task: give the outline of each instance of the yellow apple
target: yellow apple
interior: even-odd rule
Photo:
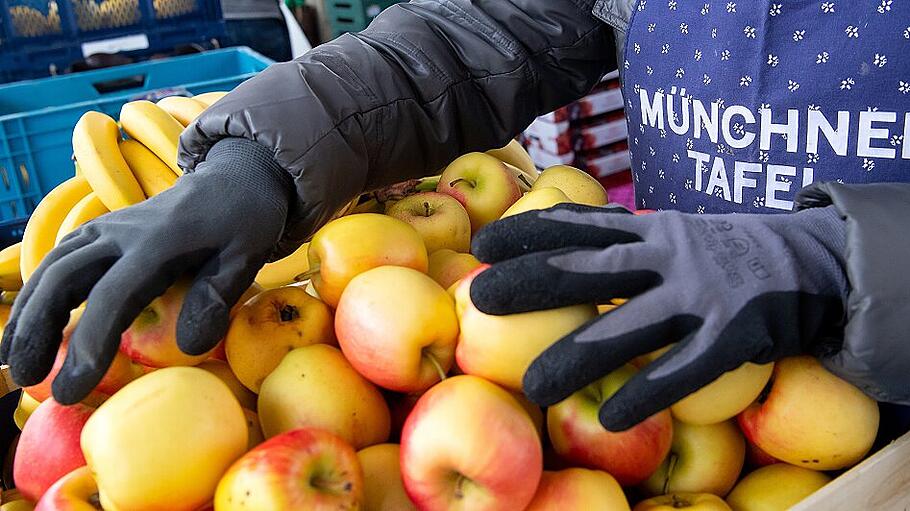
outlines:
[[[212,499],[218,481],[230,465],[245,452],[248,442],[248,431],[242,410],[236,398],[222,381],[210,373],[194,367],[171,367],[156,370],[128,384],[99,407],[86,422],[81,435],[81,445],[87,463],[96,479],[102,498],[118,509],[161,509],[193,511]]]
[[[482,264],[472,255],[465,253],[458,253],[452,250],[447,249],[443,249],[434,252],[429,255],[429,261],[428,274],[432,278],[444,288],[447,289],[470,272]]]
[[[474,277],[489,266],[481,266],[461,280],[455,292],[456,308],[461,329],[456,350],[457,365],[466,373],[482,377],[513,390],[520,391],[524,374],[532,361],[551,345],[597,315],[595,305],[581,305],[549,310],[502,316],[487,315],[478,310],[472,303],[470,297],[470,286]]]
[[[421,236],[413,227],[402,221],[385,215],[366,213],[346,216],[330,222],[319,230],[311,241],[308,254],[314,287],[323,301],[332,307],[336,306],[345,287],[357,275],[375,267],[390,265],[407,267],[426,272],[428,253]]]
[[[546,169],[542,172],[532,187],[532,191],[548,187],[554,187],[562,190],[571,202],[593,206],[602,206],[607,204],[609,200],[606,190],[595,178],[583,171],[567,165],[557,165]]]
[[[470,251],[471,231],[471,223],[467,212],[460,202],[451,196],[436,192],[423,192],[403,198],[387,210],[385,214],[403,221],[415,228],[422,237],[428,253],[443,249],[449,249],[459,252],[466,252]]]
[[[400,446],[396,444],[379,444],[361,450],[357,454],[364,476],[364,497],[362,511],[417,511],[415,507],[406,494],[401,477],[400,464]]]
[[[235,396],[242,407],[248,410],[255,410],[257,398],[255,394],[245,387],[237,378],[231,370],[229,365],[223,361],[214,359],[210,359],[205,361],[197,367],[213,374],[223,381]]]
[[[738,368],[723,374],[711,383],[672,405],[671,411],[675,419],[691,424],[700,425],[722,422],[734,417],[748,407],[761,393],[771,376],[774,363],[759,365],[747,362]]]
[[[757,469],[743,478],[733,489],[727,497],[726,501],[734,511],[783,511],[789,509],[828,483],[832,479],[825,474],[812,470],[783,463],[779,463]]]
[[[35,511],[36,507],[33,503],[24,499],[15,500],[6,502],[0,505],[0,511]],[[38,511],[71,511],[64,506],[58,506],[51,509],[45,508]],[[93,511],[91,507],[84,511]],[[72,511],[83,511],[81,510],[73,509]]]
[[[501,218],[504,218],[529,211],[547,209],[558,204],[567,203],[572,202],[564,192],[557,188],[553,187],[540,187],[526,193],[517,201],[504,212]]]
[[[245,418],[248,431],[248,443],[247,450],[252,449],[263,442],[264,438],[258,418],[258,415],[254,411],[244,408],[243,411]]]
[[[608,472],[579,468],[570,468],[555,472],[544,471],[534,498],[525,511],[599,510],[610,511],[629,511],[629,505],[620,485]]]
[[[387,441],[390,433],[390,412],[380,392],[368,381],[358,374],[337,348],[321,344],[316,344],[292,350],[263,382],[258,402],[258,414],[263,433],[267,439],[290,430],[307,427],[324,429],[337,435],[358,449]]]
[[[779,360],[775,365],[767,397],[755,403],[739,415],[738,421],[747,438],[770,456],[791,464],[818,470],[834,470],[850,466],[861,460],[870,449],[876,437],[879,424],[879,410],[876,402],[857,388],[826,370],[817,359],[808,355]]]
[[[674,511],[680,509],[688,511],[731,511],[730,507],[718,496],[706,493],[674,493],[655,497],[639,502],[633,509],[633,511]]]
[[[293,349],[317,343],[335,343],[332,310],[322,302],[312,297],[300,286],[289,286],[262,292],[241,307],[231,322],[225,340],[225,350],[227,361],[233,373],[244,386],[257,393],[265,377],[274,370],[285,355]]]
[[[264,289],[273,289],[294,283],[299,275],[306,273],[309,269],[308,254],[309,243],[304,243],[296,250],[291,254],[277,261],[266,264],[260,269],[256,277],[255,282]]]
[[[84,465],[73,470],[56,481],[41,498],[34,507],[28,507],[36,511],[89,511],[101,509],[99,500],[98,487],[89,468]],[[20,508],[8,507],[5,503],[0,509],[0,511],[18,511]],[[27,508],[21,508],[22,511]]]
[[[674,420],[673,427],[673,437],[669,455],[643,485],[647,492],[652,495],[659,495],[669,493],[708,493],[720,496],[726,495],[735,484],[742,470],[745,454],[745,442],[739,430],[733,421],[727,421],[715,424],[703,425],[691,425]]]
[[[410,268],[394,266],[382,266],[362,273],[351,280],[341,297],[335,314],[335,332],[345,357],[358,372],[376,385],[398,392],[421,392],[441,380],[452,366],[459,327],[453,300],[439,284],[425,274]]]
[[[482,153],[470,153],[453,161],[445,170],[441,176],[436,191],[450,195],[463,205],[471,220],[472,231],[476,232],[485,225],[500,218],[505,211],[522,196],[516,177],[503,162],[492,156]]]

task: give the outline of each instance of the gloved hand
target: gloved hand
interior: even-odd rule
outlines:
[[[0,359],[9,364],[14,381],[23,386],[36,384],[45,378],[52,367],[70,311],[88,298],[86,308],[71,338],[66,359],[52,386],[54,398],[65,405],[83,399],[100,381],[118,351],[121,334],[145,307],[185,273],[196,274],[177,321],[177,338],[180,349],[190,354],[201,354],[213,348],[226,332],[231,307],[249,286],[279,240],[285,224],[292,186],[289,175],[276,163],[266,147],[246,139],[232,138],[216,143],[194,173],[181,176],[172,188],[137,205],[104,215],[71,233],[48,255],[18,295],[3,337]]]
[[[842,326],[848,287],[844,269],[845,223],[831,206],[787,215],[693,215],[667,211],[639,217],[611,209],[564,205],[547,210],[530,212],[493,223],[476,235],[472,252],[482,261],[495,264],[475,278],[470,298],[480,310],[492,314],[507,314],[629,297],[628,303],[587,323],[549,348],[534,361],[524,376],[524,390],[531,400],[545,407],[556,403],[634,358],[675,342],[676,346],[643,369],[600,408],[600,420],[607,429],[621,432],[748,361],[761,364],[804,352],[838,349],[819,339]]]

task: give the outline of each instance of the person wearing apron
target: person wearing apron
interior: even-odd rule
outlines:
[[[539,115],[586,95],[605,73],[618,68],[622,76],[638,207],[658,212],[635,216],[621,209],[563,205],[495,222],[476,234],[471,251],[493,266],[475,279],[470,295],[479,309],[497,315],[629,297],[626,305],[579,328],[543,353],[525,374],[524,390],[537,404],[551,405],[637,356],[674,344],[602,406],[601,421],[610,430],[624,430],[746,362],[765,363],[798,353],[814,353],[829,369],[880,401],[910,405],[910,343],[903,320],[910,316],[910,277],[902,265],[910,256],[906,222],[910,215],[910,143],[904,144],[910,125],[910,6],[890,0],[779,0],[770,2],[653,0],[416,0],[389,8],[362,33],[345,35],[289,63],[275,65],[243,84],[204,113],[181,137],[179,160],[186,173],[173,188],[142,203],[94,220],[64,240],[31,278],[17,300],[0,351],[18,384],[37,384],[50,370],[70,309],[90,298],[53,389],[58,402],[75,403],[93,389],[116,352],[120,334],[143,307],[187,270],[196,273],[178,322],[178,344],[189,353],[205,353],[225,335],[229,310],[265,261],[288,255],[345,204],[364,191],[434,172],[463,153],[501,147]]]

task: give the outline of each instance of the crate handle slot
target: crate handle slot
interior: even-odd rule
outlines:
[[[28,170],[24,164],[20,164],[19,168],[19,172],[22,178],[23,189],[29,189],[30,185],[30,176]]]
[[[7,171],[5,167],[0,167],[0,175],[2,175],[2,179],[5,187],[8,191],[10,188],[10,184],[9,177]]]
[[[106,94],[131,89],[143,87],[146,81],[146,75],[144,74],[130,76],[91,83],[92,85],[99,94]]]

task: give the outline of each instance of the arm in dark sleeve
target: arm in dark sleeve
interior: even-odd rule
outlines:
[[[220,139],[235,136],[254,140],[269,148],[280,165],[292,175],[297,196],[292,205],[278,255],[288,252],[308,237],[338,209],[365,190],[435,172],[462,153],[502,146],[539,115],[587,94],[605,72],[616,67],[610,28],[591,15],[594,0],[417,0],[388,8],[364,32],[346,35],[314,49],[293,62],[273,65],[212,106],[181,136],[180,164],[190,172],[204,158],[209,148]]]
[[[910,232],[906,223],[910,217],[910,183],[882,183],[862,185],[845,185],[831,182],[814,185],[801,191],[797,203],[800,208],[834,206],[846,221],[847,246],[845,255],[847,275],[850,287],[846,313],[847,319],[842,346],[831,354],[822,356],[822,361],[829,370],[857,386],[879,401],[910,405],[910,329],[907,324],[910,313],[910,277],[907,270],[907,262],[910,258]]]

